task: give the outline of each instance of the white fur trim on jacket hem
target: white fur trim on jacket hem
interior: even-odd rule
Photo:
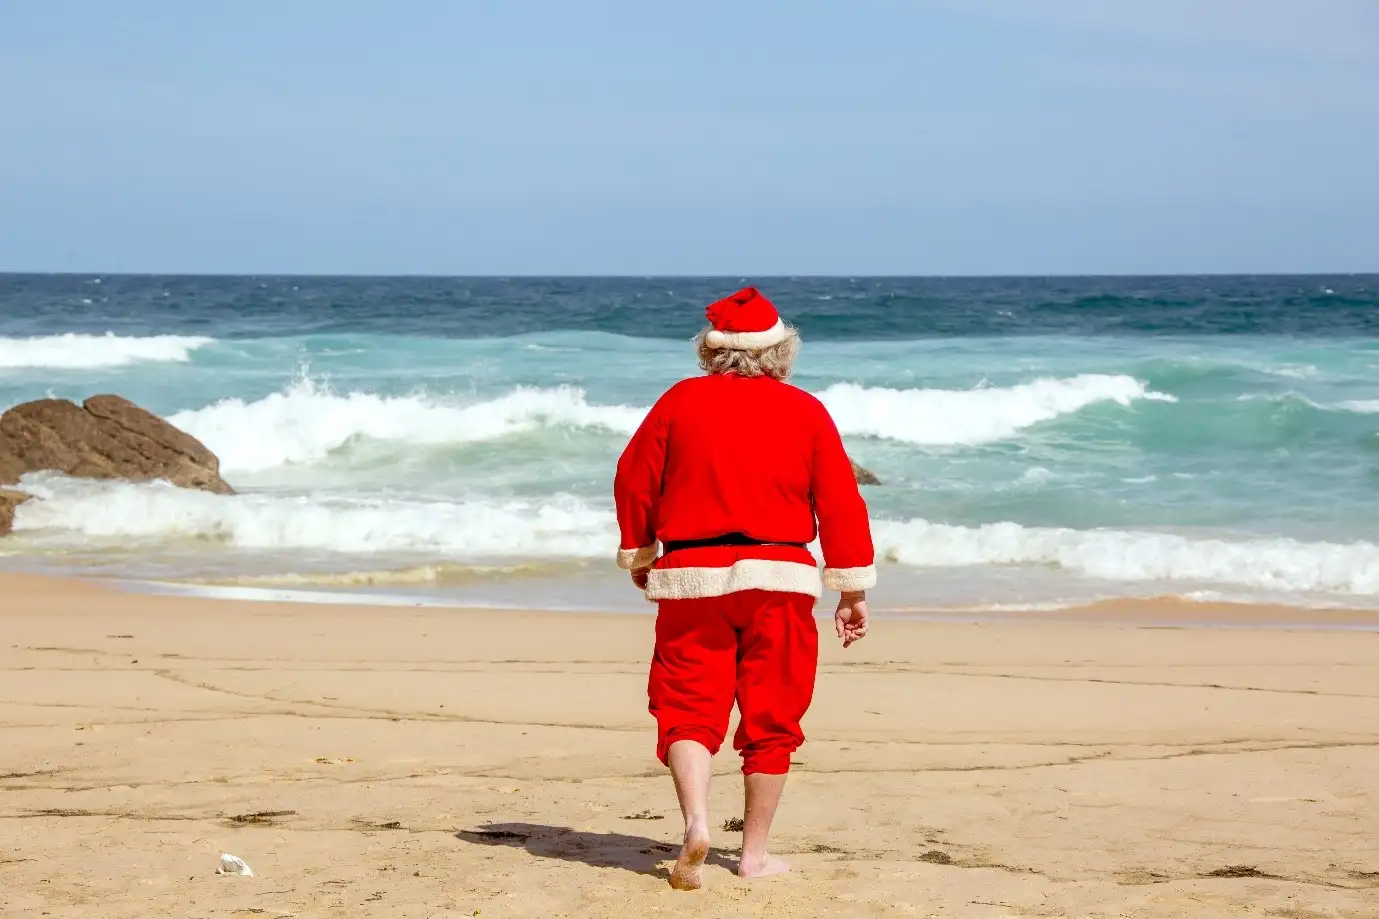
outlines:
[[[657,560],[657,544],[653,544],[636,549],[619,549],[617,555],[617,564],[620,569],[629,570],[648,567]]]
[[[875,587],[877,580],[876,570],[874,566],[839,569],[825,568],[823,572],[822,581],[825,588],[830,590],[845,592],[866,590]]]
[[[757,590],[803,594],[817,598],[822,594],[818,569],[811,565],[777,560],[757,559],[743,559],[728,567],[691,567],[654,569],[650,572],[646,595],[649,600],[694,599],[723,596],[740,591]]]
[[[767,330],[758,332],[742,332],[738,333],[724,332],[715,329],[707,332],[704,341],[708,348],[756,351],[767,349],[783,341],[788,336],[783,321],[778,319],[774,326]]]

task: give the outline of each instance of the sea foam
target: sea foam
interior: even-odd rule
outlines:
[[[1220,539],[1141,531],[1091,530],[1022,526],[1009,521],[968,528],[915,520],[902,522],[876,521],[875,525],[878,556],[912,567],[963,567],[993,565],[1053,567],[1079,576],[1121,582],[1182,582],[1219,584],[1283,592],[1324,592],[1371,596],[1379,594],[1379,546],[1366,542],[1345,543],[1307,542],[1284,538]]]
[[[166,544],[189,540],[210,541],[237,548],[260,550],[289,549],[336,553],[415,552],[474,557],[574,557],[609,556],[616,546],[616,527],[612,510],[592,507],[578,498],[560,495],[538,500],[498,500],[448,501],[357,496],[279,496],[263,494],[217,495],[154,483],[130,483],[71,479],[47,474],[25,478],[24,489],[42,499],[25,503],[16,517],[15,532],[37,534],[52,543],[108,541]]]
[[[27,478],[23,487],[43,499],[19,506],[15,529],[52,547],[100,543],[167,545],[190,539],[253,550],[287,550],[364,555],[377,552],[418,553],[445,561],[472,558],[571,559],[610,558],[619,538],[611,505],[564,494],[537,499],[436,500],[354,496],[289,497],[262,494],[216,495],[158,485],[69,479],[47,473]],[[970,527],[915,520],[873,522],[878,560],[914,568],[964,568],[989,565],[1052,568],[1080,577],[1116,582],[1216,585],[1272,592],[1379,596],[1379,546],[1369,543],[1306,542],[1283,538],[1210,538],[1157,532],[1028,527],[1009,522]]]
[[[144,362],[187,362],[193,351],[214,343],[215,339],[195,336],[175,336],[125,337],[107,333],[103,335],[70,333],[61,335],[23,338],[0,338],[0,369],[93,369],[115,367]]]

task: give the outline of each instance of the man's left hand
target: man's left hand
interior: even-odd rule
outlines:
[[[648,577],[651,569],[648,565],[648,567],[632,569],[630,573],[633,582],[640,590],[646,590],[648,582]]]

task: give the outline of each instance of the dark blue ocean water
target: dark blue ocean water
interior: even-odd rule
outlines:
[[[74,398],[114,390],[166,415],[215,449],[239,495],[226,498],[164,488],[31,477],[17,533],[0,547],[13,565],[57,565],[132,576],[438,592],[482,599],[568,604],[572,581],[594,606],[626,601],[624,586],[609,566],[615,538],[609,480],[616,455],[653,400],[677,379],[696,372],[688,341],[701,326],[704,304],[749,282],[762,287],[806,339],[795,382],[825,400],[855,456],[885,480],[867,492],[883,566],[881,596],[893,605],[1035,605],[1114,595],[1164,593],[1351,605],[1379,600],[1379,277],[546,279],[52,276],[0,275],[0,408],[48,394]]]
[[[604,332],[658,338],[688,338],[698,331],[705,303],[748,283],[759,285],[786,310],[791,321],[810,339],[859,341],[944,336],[1067,334],[1246,335],[1379,335],[1379,275],[1099,278],[399,278],[104,276],[0,274],[0,334],[41,335],[73,331],[131,334],[209,334],[226,337],[357,333],[450,338],[494,337],[562,330]]]

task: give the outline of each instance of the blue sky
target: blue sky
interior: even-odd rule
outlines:
[[[576,0],[246,0],[217,4],[167,0],[12,0],[0,5],[0,270],[486,274],[1024,274],[1316,271],[1379,271],[1379,0],[699,0],[693,4]]]

